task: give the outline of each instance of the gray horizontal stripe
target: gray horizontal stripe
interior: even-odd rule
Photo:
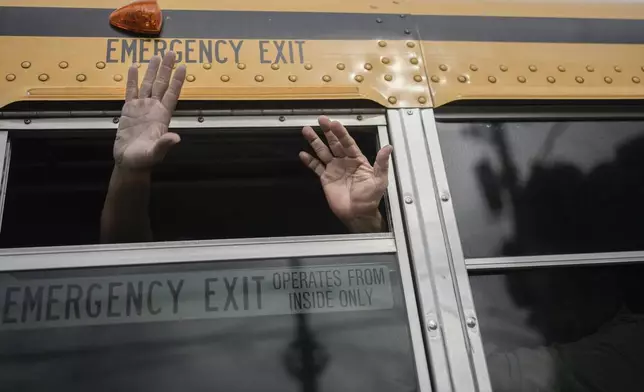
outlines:
[[[165,21],[161,37],[176,38],[291,39],[325,39],[329,40],[370,39],[400,39],[419,38],[424,40],[451,41],[534,42],[577,43],[616,43],[637,44],[644,43],[644,20],[552,18],[431,15],[411,16],[345,13],[237,11],[203,11],[169,10],[164,12]],[[125,37],[129,34],[113,29],[108,22],[111,9],[0,7],[0,36]]]

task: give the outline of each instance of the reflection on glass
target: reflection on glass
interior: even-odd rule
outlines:
[[[527,255],[644,250],[644,187],[644,123],[631,121],[593,122],[439,123],[439,135],[465,257],[523,256]]]
[[[67,391],[300,391],[304,392],[341,391],[389,392],[418,390],[403,296],[395,255],[373,255],[368,256],[286,259],[165,266],[32,272],[0,275],[0,384],[3,390],[20,391],[62,390]]]
[[[539,391],[592,392],[644,391],[644,358],[641,354],[644,349],[644,298],[641,294],[641,283],[644,277],[644,266],[639,265],[624,266],[556,268],[516,271],[494,274],[476,274],[470,278],[492,385],[495,392]]]

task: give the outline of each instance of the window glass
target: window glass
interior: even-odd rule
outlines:
[[[470,279],[492,385],[494,392],[517,391],[586,391],[590,392],[633,391],[644,389],[644,359],[641,354],[644,349],[644,298],[641,294],[641,283],[644,278],[644,266],[640,265],[625,266],[553,268],[472,275]]]
[[[299,159],[298,152],[311,150],[299,129],[176,130],[183,139],[152,172],[149,213],[153,240],[160,241],[311,235],[343,234],[349,231],[330,210],[318,178]],[[12,155],[0,243],[3,248],[42,246],[99,244],[101,214],[113,166],[112,152],[114,131],[68,132],[15,133],[11,135]],[[376,128],[348,129],[368,159],[373,163],[378,147]]]
[[[0,303],[2,307],[2,322],[0,326],[0,383],[5,390],[20,391],[60,390],[71,391],[135,390],[140,391],[360,391],[415,391],[417,384],[404,301],[395,255],[284,259],[215,263],[26,272],[0,275]]]
[[[644,123],[633,121],[608,121],[604,122],[498,122],[476,123],[438,123],[439,136],[465,257],[483,257],[643,250],[644,246],[644,173]]]

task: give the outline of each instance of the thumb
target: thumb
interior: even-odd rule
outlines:
[[[152,156],[155,162],[159,162],[162,161],[170,149],[181,141],[179,134],[169,132],[164,134],[157,140],[152,148]]]
[[[393,151],[393,146],[389,145],[382,148],[377,154],[376,159],[374,165],[374,174],[376,178],[384,183],[388,183],[389,165],[389,160],[391,155]]]

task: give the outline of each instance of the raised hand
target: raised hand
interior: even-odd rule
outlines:
[[[170,52],[165,54],[163,60],[157,56],[151,58],[145,77],[139,89],[138,82],[138,69],[134,66],[129,68],[126,95],[126,102],[123,108],[114,146],[114,158],[117,165],[125,169],[138,170],[147,170],[162,160],[171,147],[180,142],[180,137],[175,133],[167,132],[173,111],[176,107],[186,74],[185,66],[179,66],[171,80],[172,73],[175,62],[175,54]]]
[[[322,116],[318,120],[327,141],[328,146],[319,138],[314,130],[310,127],[303,128],[302,133],[314,150],[317,158],[305,152],[300,152],[301,161],[318,175],[330,207],[334,214],[348,226],[353,232],[375,232],[383,230],[382,218],[378,210],[379,205],[388,185],[388,175],[389,159],[393,150],[392,146],[385,146],[378,152],[374,166],[370,164],[344,126],[336,121],[331,121],[326,117]]]

